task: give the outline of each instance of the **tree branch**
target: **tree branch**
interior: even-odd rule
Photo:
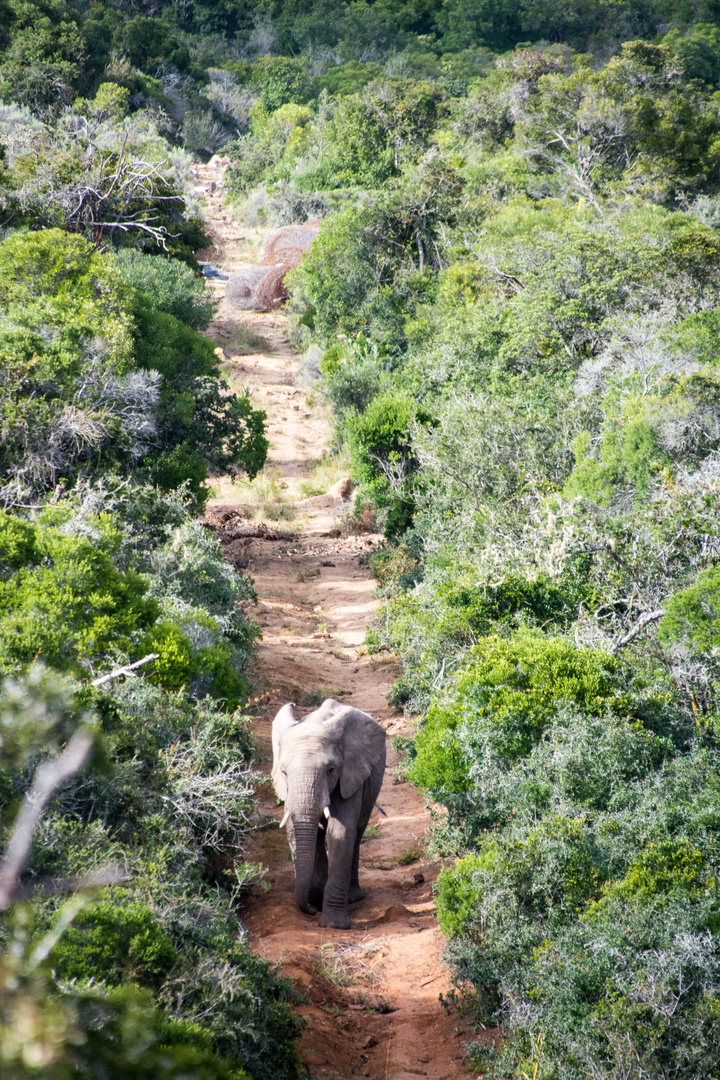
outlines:
[[[60,755],[56,758],[42,763],[37,770],[31,787],[24,799],[15,821],[11,835],[0,866],[0,911],[5,910],[9,907],[15,886],[28,854],[35,829],[48,803],[57,789],[74,775],[83,765],[94,742],[94,734],[85,726],[75,732]]]
[[[156,659],[159,658],[159,654],[149,654],[135,663],[118,668],[112,672],[92,681],[91,686],[99,686],[104,684],[112,679],[121,675],[133,675],[135,670]]]
[[[665,615],[665,609],[657,609],[657,610],[643,614],[632,628],[618,641],[610,648],[610,652],[614,653],[634,639],[643,628],[650,623],[661,618]]]
[[[78,772],[85,762],[95,740],[94,732],[84,724],[76,730],[59,756],[41,763],[37,768],[33,782],[23,801],[13,826],[12,832],[0,865],[0,911],[6,910],[10,905],[19,877],[29,852],[35,830],[45,809],[55,792]],[[157,658],[159,654],[150,654],[131,665],[127,665],[93,681],[92,686],[99,686],[120,675],[132,675],[136,669]]]

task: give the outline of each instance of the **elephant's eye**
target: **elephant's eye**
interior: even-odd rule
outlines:
[[[330,765],[327,769],[327,773],[329,774],[333,772],[334,770],[334,765]]]

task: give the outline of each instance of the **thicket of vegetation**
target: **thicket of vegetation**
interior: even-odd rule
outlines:
[[[379,640],[404,658],[393,701],[422,714],[410,775],[442,808],[434,843],[447,860],[437,902],[462,993],[484,1023],[502,1023],[507,1038],[474,1056],[490,1074],[552,1080],[716,1077],[720,1043],[718,648],[720,644],[720,379],[720,12],[712,2],[508,3],[496,0],[119,4],[0,1],[0,393],[0,635],[3,827],[8,835],[18,802],[75,733],[92,732],[93,757],[49,803],[5,924],[1,993],[3,1066],[14,1076],[293,1076],[288,987],[246,949],[232,910],[233,893],[252,872],[238,856],[251,805],[250,741],[236,708],[247,699],[251,583],[228,568],[196,519],[214,472],[260,469],[266,452],[262,414],[222,387],[212,345],[201,335],[211,315],[193,255],[205,243],[189,165],[221,149],[231,160],[227,183],[246,221],[281,224],[326,218],[311,252],[292,276],[298,345],[320,347],[319,377],[359,483],[355,518],[379,523],[388,539],[372,566],[388,605]],[[135,679],[89,687],[88,681],[151,653],[159,658]],[[89,901],[91,875],[112,883]]]
[[[265,460],[264,413],[223,385],[211,340],[202,335],[214,311],[198,274],[181,261],[129,247],[116,251],[60,229],[16,230],[0,241],[0,329],[2,434],[0,441],[0,802],[5,853],[0,868],[0,1063],[8,1077],[98,1077],[291,1078],[297,1075],[291,989],[273,967],[250,952],[234,910],[240,889],[261,870],[243,861],[243,842],[253,823],[254,772],[247,722],[239,710],[250,698],[249,663],[257,628],[247,612],[254,586],[223,559],[218,544],[197,517],[209,493],[207,476],[234,470],[254,476]]]
[[[235,912],[239,891],[262,871],[243,859],[243,843],[254,821],[252,747],[242,708],[250,697],[249,662],[258,629],[250,616],[253,582],[232,569],[198,518],[216,474],[255,475],[266,460],[265,414],[226,386],[207,330],[214,311],[193,254],[207,242],[190,193],[192,160],[162,109],[158,64],[191,73],[188,51],[159,20],[94,7],[12,3],[0,8],[0,449],[0,819],[4,852],[0,873],[0,1072],[14,1078],[122,1077],[266,1080],[297,1075],[292,991],[275,969],[250,951]]]
[[[388,606],[378,640],[401,654],[405,670],[393,700],[422,715],[409,776],[443,807],[434,842],[450,862],[439,883],[438,906],[462,993],[484,1024],[502,1023],[507,1036],[493,1052],[477,1044],[475,1060],[497,1077],[715,1077],[720,1043],[720,965],[718,869],[718,453],[720,449],[717,310],[720,299],[720,183],[716,13],[652,7],[532,10],[450,4],[420,38],[351,57],[332,39],[336,66],[315,82],[309,49],[269,67],[246,134],[230,148],[230,181],[250,220],[290,221],[325,214],[319,238],[292,278],[299,341],[323,349],[318,372],[359,485],[355,517],[379,522],[388,540],[373,566]],[[285,96],[270,96],[270,71],[285,79]]]

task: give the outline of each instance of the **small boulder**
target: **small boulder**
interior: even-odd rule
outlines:
[[[355,485],[349,477],[345,477],[338,481],[329,489],[328,494],[340,499],[344,502],[349,502],[355,489]]]

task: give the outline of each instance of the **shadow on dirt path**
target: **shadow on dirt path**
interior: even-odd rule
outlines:
[[[255,833],[245,857],[269,868],[263,882],[250,891],[240,915],[255,949],[281,966],[308,998],[298,1009],[308,1022],[299,1050],[312,1078],[340,1080],[359,1075],[377,1080],[455,1080],[470,1075],[462,1062],[468,1031],[459,1013],[447,1014],[438,998],[451,989],[442,956],[443,939],[435,919],[432,886],[440,867],[422,860],[422,848],[429,821],[420,793],[396,774],[397,756],[389,741],[388,767],[379,802],[386,816],[375,811],[361,854],[361,880],[367,897],[351,908],[352,930],[323,929],[295,907],[292,868],[285,833],[275,826],[282,814],[268,780],[261,786],[258,799],[269,826]],[[328,494],[304,499],[300,486],[313,461],[321,458],[330,438],[327,422],[318,406],[308,407],[307,390],[296,380],[299,366],[286,337],[286,316],[234,310],[224,299],[208,334],[221,342],[232,383],[245,385],[268,414],[269,462],[266,471],[288,507],[286,520],[268,520],[268,526],[287,535],[281,540],[240,537],[222,544],[227,558],[253,576],[258,596],[257,618],[263,630],[254,672],[256,684],[270,699],[253,728],[263,773],[270,773],[270,720],[285,701],[303,702],[311,692],[348,701],[378,718],[390,736],[406,732],[405,722],[389,709],[385,695],[398,672],[386,654],[368,656],[361,647],[367,626],[375,619],[378,604],[367,568],[367,553],[377,548],[381,538],[375,535],[341,536],[338,517],[349,494],[347,483],[334,484]],[[197,167],[198,183],[215,240],[214,258],[224,273],[256,259],[264,230],[239,227],[222,203],[222,164]],[[224,479],[208,508],[208,519],[217,525],[247,524],[243,492]],[[239,354],[231,347],[239,328],[250,328],[270,343],[264,352]],[[223,297],[224,282],[211,282]]]

